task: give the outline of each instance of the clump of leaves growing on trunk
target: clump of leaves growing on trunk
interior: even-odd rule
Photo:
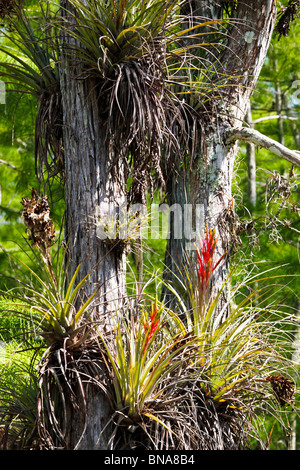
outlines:
[[[107,369],[112,378],[106,391],[112,407],[115,411],[114,420],[116,426],[111,437],[111,448],[117,445],[134,448],[141,444],[149,449],[245,449],[254,435],[262,449],[267,446],[267,435],[264,441],[256,422],[256,413],[261,409],[265,414],[267,409],[284,426],[284,410],[294,410],[296,372],[288,358],[288,348],[293,333],[285,330],[297,327],[297,320],[292,314],[288,314],[269,298],[269,282],[273,282],[272,276],[267,276],[263,279],[245,279],[244,283],[236,287],[227,310],[230,314],[221,320],[222,313],[218,309],[220,297],[231,279],[231,274],[215,298],[210,294],[214,271],[220,267],[223,258],[215,259],[216,236],[214,231],[208,229],[195,250],[195,257],[191,258],[185,273],[185,297],[178,299],[182,309],[181,313],[174,312],[154,298],[148,306],[141,303],[138,308],[130,310],[128,315],[117,319],[113,335],[106,337],[98,331],[107,355]],[[244,295],[239,303],[235,304],[234,300],[245,287],[250,288],[255,281],[260,287],[249,295]],[[174,287],[170,286],[174,294],[179,295]]]
[[[108,358],[107,371],[111,377],[112,389],[107,388],[107,394],[120,426],[134,427],[143,425],[143,421],[145,417],[166,428],[168,432],[172,432],[164,422],[156,407],[164,390],[164,386],[169,386],[170,377],[183,370],[186,360],[193,348],[193,339],[183,341],[182,336],[176,332],[172,333],[165,328],[166,313],[163,305],[158,305],[157,300],[149,304],[141,301],[137,309],[133,305],[122,318],[114,320],[114,331],[112,336],[106,338],[98,328],[98,332],[105,349]],[[114,445],[114,434],[113,432],[110,445]]]
[[[275,29],[278,35],[278,39],[279,41],[282,36],[288,36],[290,28],[291,23],[294,21],[297,16],[298,10],[299,10],[300,2],[299,0],[289,0],[288,5],[282,8],[281,9],[278,14],[278,20]]]
[[[39,341],[39,345],[33,344],[32,348],[40,348],[45,351],[38,368],[37,423],[40,444],[42,448],[50,449],[55,448],[58,442],[63,445],[67,426],[65,422],[67,418],[65,407],[65,401],[76,395],[72,387],[78,386],[82,393],[78,398],[83,410],[85,405],[85,398],[81,382],[82,377],[76,368],[89,369],[89,364],[86,368],[81,363],[77,364],[76,359],[89,350],[91,333],[89,322],[83,320],[96,295],[100,292],[97,290],[86,299],[83,288],[89,278],[89,274],[79,281],[78,277],[80,269],[80,264],[73,275],[69,276],[65,253],[58,250],[52,257],[50,252],[54,249],[55,233],[46,196],[39,196],[36,191],[32,188],[31,198],[27,197],[22,200],[24,209],[22,213],[28,237],[31,245],[29,254],[34,254],[34,269],[19,259],[15,263],[21,265],[21,271],[19,277],[15,279],[16,287],[4,293],[6,301],[3,308],[5,315],[18,316],[26,321],[27,327],[26,337],[30,336]]]
[[[22,214],[27,231],[28,238],[37,251],[37,255],[42,271],[41,275],[22,262],[22,266],[26,269],[37,284],[23,282],[20,284],[21,294],[12,293],[12,298],[17,298],[30,308],[32,321],[36,328],[45,338],[48,344],[51,345],[56,342],[62,343],[66,341],[69,346],[77,347],[84,341],[85,335],[79,340],[82,330],[79,325],[81,318],[97,293],[97,291],[78,307],[78,298],[84,285],[90,276],[88,275],[78,283],[77,279],[80,268],[79,265],[71,278],[67,281],[67,265],[63,256],[60,257],[55,268],[50,251],[56,237],[53,223],[51,219],[48,201],[46,196],[38,196],[36,190],[32,187],[31,198],[23,198],[22,203],[24,207]]]
[[[98,291],[86,299],[79,297],[86,278],[76,284],[79,267],[69,281],[63,260],[54,266],[50,253],[54,239],[53,227],[46,199],[32,190],[32,198],[23,198],[25,220],[29,237],[35,248],[40,270],[27,268],[31,279],[28,283],[23,276],[18,281],[18,287],[5,294],[11,299],[11,314],[24,316],[31,325],[35,337],[43,338],[46,349],[38,368],[37,413],[38,446],[46,449],[65,448],[70,417],[67,403],[80,407],[83,415],[87,406],[84,382],[87,380],[106,394],[112,410],[112,430],[108,444],[110,448],[135,448],[141,445],[149,449],[232,449],[245,448],[254,435],[263,448],[265,444],[255,426],[256,410],[269,408],[271,413],[283,423],[282,410],[294,407],[295,388],[286,345],[290,342],[290,333],[284,331],[283,326],[295,327],[295,320],[292,315],[287,315],[268,299],[268,283],[272,278],[245,280],[244,286],[258,281],[259,288],[236,304],[231,303],[228,316],[220,322],[218,302],[224,288],[230,282],[230,275],[215,298],[210,294],[214,271],[221,267],[222,259],[215,259],[216,239],[215,232],[208,229],[195,251],[196,255],[185,272],[185,297],[180,298],[182,313],[172,311],[155,297],[143,297],[139,286],[137,296],[120,312],[112,312],[111,331],[92,321],[93,300]],[[5,307],[6,313],[10,308],[8,300]],[[179,295],[174,287],[170,286],[174,294]],[[233,293],[238,294],[240,286]],[[18,301],[19,310],[14,299]]]
[[[9,28],[2,28],[0,36],[6,39],[0,50],[9,60],[0,62],[0,75],[6,82],[10,91],[32,95],[37,99],[38,106],[35,124],[35,148],[36,170],[38,175],[42,176],[45,168],[49,176],[54,176],[61,173],[63,168],[62,126],[63,122],[58,66],[59,58],[58,31],[54,23],[57,7],[49,2],[40,2],[40,12],[37,20],[28,15],[24,3],[20,9],[16,7],[17,2],[11,2],[13,14],[8,17]]]
[[[163,188],[165,179],[174,163],[174,155],[183,153],[186,157],[189,149],[193,147],[198,118],[196,103],[205,101],[213,87],[211,81],[214,65],[207,59],[201,58],[201,53],[207,46],[206,37],[216,25],[223,21],[208,21],[193,14],[193,24],[189,25],[180,13],[186,2],[176,2],[149,0],[139,3],[128,1],[119,2],[114,0],[104,4],[93,0],[71,0],[62,15],[63,28],[70,39],[64,50],[66,57],[77,64],[78,78],[91,80],[92,86],[97,86],[103,113],[107,120],[107,129],[114,157],[113,165],[117,165],[120,160],[124,161],[132,178],[131,188],[129,192],[131,202],[145,203],[146,187],[152,191],[156,179]]]

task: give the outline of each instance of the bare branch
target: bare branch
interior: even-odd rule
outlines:
[[[256,124],[260,122],[276,119],[280,118],[292,121],[296,121],[299,120],[299,117],[292,117],[285,115],[270,115],[268,116],[262,117],[257,119],[252,122],[252,124]]]
[[[261,133],[253,129],[249,128],[239,127],[241,128],[232,128],[227,131],[227,135],[226,144],[229,145],[233,143],[237,140],[241,140],[245,142],[250,142],[260,147],[262,147],[288,161],[294,165],[300,168],[300,152],[298,151],[289,149],[283,145]]]
[[[12,164],[8,162],[1,159],[0,160],[0,165],[4,165],[14,170],[21,172],[21,170],[16,167]]]

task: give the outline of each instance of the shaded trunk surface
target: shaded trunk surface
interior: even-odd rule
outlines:
[[[86,410],[82,407],[77,409],[70,403],[68,409],[70,424],[66,438],[65,450],[107,450],[109,447],[111,410],[108,402],[105,396],[99,393],[99,388],[90,384],[85,387]],[[78,389],[78,396],[82,392]]]

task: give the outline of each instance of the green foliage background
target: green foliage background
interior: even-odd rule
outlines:
[[[300,274],[299,264],[300,256],[299,236],[300,232],[299,214],[290,210],[283,210],[279,218],[282,223],[272,232],[264,229],[264,217],[266,209],[266,185],[275,174],[288,177],[291,165],[263,149],[256,149],[257,183],[257,207],[251,207],[247,200],[247,170],[246,147],[241,145],[237,162],[234,188],[237,213],[241,222],[254,217],[254,230],[241,235],[242,246],[238,246],[232,263],[239,267],[251,262],[251,268],[258,272],[275,267],[278,277],[288,274],[292,276],[285,288],[281,289],[278,295],[286,302],[287,306],[299,310]],[[30,194],[30,188],[34,187],[43,193],[46,189],[42,184],[39,188],[35,174],[34,153],[34,128],[37,103],[35,99],[25,94],[21,96],[10,92],[7,84],[6,103],[0,105],[0,289],[4,290],[11,287],[10,277],[14,275],[7,254],[12,254],[22,258],[24,247],[26,250],[25,229],[20,216],[22,208],[20,200]],[[253,121],[276,114],[276,83],[280,83],[280,88],[284,98],[283,114],[294,119],[283,119],[284,140],[287,147],[300,151],[300,122],[299,118],[300,104],[300,58],[299,50],[300,34],[299,21],[293,25],[289,36],[280,40],[274,37],[256,89],[251,101]],[[166,240],[148,240],[144,247],[144,266],[162,273]],[[58,231],[62,228],[64,207],[63,194],[58,181],[53,181],[50,192],[47,187],[52,216]],[[278,118],[257,122],[255,128],[275,140],[279,140]],[[299,207],[300,189],[300,170],[296,168],[291,184],[292,192],[288,202]],[[0,340],[9,342],[16,325],[0,319]],[[286,444],[280,429],[274,428],[270,448],[285,448]],[[136,273],[136,257],[131,253],[130,260],[132,269]],[[279,205],[275,205],[271,210],[276,211]],[[0,303],[5,305],[5,299],[1,298]],[[29,361],[25,355],[24,363]],[[268,424],[270,431],[273,423]],[[156,195],[158,202],[161,195]],[[0,362],[4,363],[1,355]],[[254,236],[255,242],[252,247]]]

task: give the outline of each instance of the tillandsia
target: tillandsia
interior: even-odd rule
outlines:
[[[55,341],[59,343],[66,341],[69,346],[80,345],[87,338],[82,332],[89,328],[79,328],[79,322],[96,295],[98,290],[78,305],[78,298],[90,274],[88,274],[78,283],[79,265],[69,281],[68,276],[68,264],[64,256],[57,255],[57,265],[54,266],[51,254],[51,249],[56,239],[55,228],[50,216],[50,211],[47,196],[39,196],[33,187],[31,193],[31,199],[27,197],[22,199],[23,208],[22,214],[29,240],[40,256],[42,261],[42,271],[40,275],[20,260],[24,268],[28,270],[37,283],[37,288],[32,284],[24,284],[24,304],[31,306],[31,319],[36,323],[37,329],[41,329],[42,335],[50,345]]]
[[[254,280],[244,279],[242,283],[230,288],[231,294],[226,303],[227,316],[220,321],[218,309],[219,300],[226,286],[233,281],[232,272],[227,277],[217,293],[213,294],[210,290],[214,272],[220,265],[225,255],[216,259],[217,241],[216,232],[207,227],[206,232],[199,240],[199,245],[192,257],[187,254],[181,277],[177,276],[179,287],[169,289],[176,295],[184,313],[178,318],[174,312],[168,312],[172,317],[173,324],[180,327],[181,334],[193,334],[197,339],[197,351],[195,355],[199,376],[199,385],[204,394],[211,397],[216,406],[226,402],[231,407],[236,407],[238,402],[243,409],[247,408],[247,388],[249,383],[257,384],[262,383],[265,391],[267,382],[270,382],[279,403],[292,403],[293,383],[281,376],[270,375],[270,371],[281,369],[280,340],[273,346],[272,338],[276,335],[280,338],[282,327],[268,320],[270,316],[278,317],[279,307],[272,304],[267,281],[274,279],[266,274],[261,280],[256,276]],[[280,310],[283,325],[294,324],[295,320],[288,314]],[[252,292],[248,295],[243,294],[240,302],[236,301],[244,288]],[[259,286],[253,291],[251,286],[254,282]],[[249,398],[256,400],[255,393]],[[267,294],[270,304],[266,303]],[[179,291],[184,293],[181,297]]]
[[[9,91],[24,94],[29,94],[38,100],[38,109],[35,124],[35,149],[36,171],[39,176],[46,174],[42,171],[44,165],[47,171],[48,178],[53,177],[63,172],[64,162],[62,139],[62,107],[58,68],[57,64],[59,59],[58,30],[55,21],[57,5],[53,2],[38,2],[42,10],[42,14],[38,19],[29,15],[27,9],[19,7],[20,2],[10,2],[12,14],[9,14],[9,29],[3,27],[0,33],[1,39],[0,53],[7,59],[0,61],[0,76],[9,86]],[[6,4],[3,0],[0,7]]]
[[[216,253],[218,238],[215,231],[207,227],[203,237],[199,236],[199,243],[196,247],[195,262],[196,278],[192,273],[194,270],[192,261],[188,271],[186,272],[188,281],[188,291],[189,301],[192,307],[193,325],[194,334],[201,337],[203,332],[207,329],[206,323],[211,321],[216,313],[216,310],[220,293],[215,295],[215,298],[212,297],[211,289],[214,277],[214,273],[226,255],[226,252],[216,260]]]
[[[278,17],[278,21],[275,29],[278,34],[278,39],[279,41],[282,36],[287,36],[289,32],[291,24],[295,19],[297,16],[298,11],[300,6],[300,1],[298,0],[289,0],[289,1],[288,5],[282,8],[279,12]]]
[[[110,140],[113,158],[112,166],[116,168],[122,159],[131,172],[132,182],[129,192],[130,202],[143,204],[146,200],[146,187],[151,190],[158,184],[163,187],[170,175],[170,166],[178,165],[177,156],[182,156],[181,163],[192,153],[200,131],[199,116],[201,106],[213,88],[221,90],[221,86],[213,87],[212,82],[216,80],[215,59],[212,54],[211,59],[203,58],[204,51],[207,51],[207,37],[223,20],[207,20],[190,12],[190,23],[181,13],[188,2],[179,0],[175,2],[155,0],[147,0],[139,3],[126,0],[122,1],[96,2],[92,0],[70,0],[62,9],[61,26],[70,39],[64,49],[67,59],[75,60],[78,71],[78,76],[85,80],[91,79],[99,91],[99,98],[103,115],[107,123],[107,130]]]
[[[212,292],[215,271],[219,268],[226,255],[226,252],[216,259],[218,238],[216,235],[216,231],[211,229],[207,225],[205,233],[199,236],[199,241],[195,245],[195,249],[191,251],[186,251],[180,265],[175,263],[177,274],[173,272],[171,282],[163,282],[166,288],[175,298],[185,320],[180,329],[186,333],[190,333],[198,337],[202,337],[202,331],[206,331],[208,322],[214,321],[220,297],[228,280],[228,278],[218,291]]]
[[[295,397],[296,385],[294,381],[292,381],[286,377],[282,376],[275,375],[271,375],[266,378],[266,382],[270,382],[275,396],[278,402],[281,407],[285,407],[289,405],[294,405]]]
[[[214,272],[219,265],[226,254],[224,254],[215,262],[214,258],[217,245],[218,238],[216,237],[215,230],[210,230],[207,225],[206,233],[203,237],[199,237],[199,241],[200,247],[196,247],[196,268],[198,280],[200,296],[200,300],[204,301],[206,299],[210,285],[212,281],[212,276]]]
[[[193,339],[183,342],[181,335],[174,331],[170,333],[165,322],[165,307],[157,301],[150,304],[140,301],[138,308],[129,306],[129,310],[121,318],[113,317],[114,329],[113,335],[108,338],[96,327],[107,355],[108,372],[111,377],[112,388],[107,390],[113,408],[122,419],[123,424],[142,424],[145,417],[165,427],[156,410],[156,402],[160,402],[159,397],[163,392],[165,385],[169,385],[169,380],[182,368],[184,361],[190,356],[184,352],[194,347]]]
[[[34,349],[45,351],[38,364],[37,414],[36,421],[42,445],[46,448],[55,448],[54,442],[64,445],[65,414],[61,412],[60,403],[65,403],[69,398],[73,404],[76,386],[82,391],[81,395],[76,397],[85,407],[85,398],[83,390],[81,373],[86,378],[89,373],[90,363],[86,366],[86,357],[81,361],[82,350],[88,355],[92,341],[91,322],[85,321],[93,301],[99,290],[97,289],[88,297],[84,291],[84,287],[89,278],[90,273],[79,279],[80,264],[71,277],[66,252],[60,253],[59,248],[55,251],[55,256],[51,257],[54,247],[55,235],[54,224],[51,219],[47,196],[39,196],[33,187],[31,197],[23,198],[23,217],[29,239],[32,245],[28,258],[34,252],[34,265],[28,265],[21,259],[16,260],[21,266],[21,275],[16,280],[17,286],[6,292],[5,311],[6,315],[17,317],[28,324],[25,341],[29,340],[34,342]],[[96,353],[93,357],[93,368],[99,359]]]
[[[145,340],[145,346],[144,344],[143,354],[145,354],[148,348],[150,341],[159,327],[160,322],[161,318],[161,310],[162,309],[158,310],[158,306],[156,301],[153,305],[152,303],[151,306],[150,323],[149,320],[148,320],[144,322]]]
[[[220,449],[223,445],[233,449],[248,445],[249,436],[259,436],[254,419],[252,423],[253,408],[264,408],[267,403],[275,417],[281,420],[283,409],[293,406],[295,383],[280,372],[293,376],[292,366],[285,355],[286,339],[283,334],[283,325],[289,326],[294,324],[294,319],[278,310],[278,305],[272,305],[266,278],[245,278],[243,284],[233,290],[236,297],[244,287],[258,281],[259,289],[247,296],[242,293],[242,300],[235,304],[231,298],[230,313],[222,322],[216,321],[216,307],[219,297],[211,298],[203,311],[203,315],[199,317],[196,303],[189,309],[186,317],[171,310],[154,296],[149,295],[150,303],[144,299],[129,312],[113,319],[115,327],[113,335],[108,338],[99,331],[106,353],[110,384],[107,393],[118,421],[114,436],[116,442],[124,432],[132,443],[144,438],[151,449],[154,439],[157,446],[163,443],[173,449],[186,449],[187,441],[192,449]],[[200,282],[208,281],[221,262],[221,258],[213,259],[216,252],[216,234],[208,229],[199,248],[200,264]],[[198,280],[195,271],[197,256],[189,266],[195,283],[194,296]],[[214,428],[215,440],[206,439],[205,426]],[[271,305],[266,305],[266,296]],[[229,276],[226,282],[232,281]]]

